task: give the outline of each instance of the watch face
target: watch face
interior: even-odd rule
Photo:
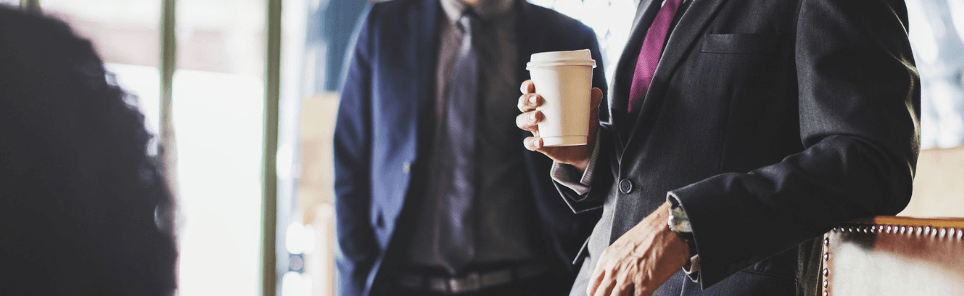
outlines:
[[[679,233],[692,233],[692,229],[688,219],[685,213],[680,206],[674,206],[670,208],[669,228],[673,231]]]

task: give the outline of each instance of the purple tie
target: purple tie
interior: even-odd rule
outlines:
[[[631,87],[628,107],[628,111],[632,112],[634,103],[643,97],[649,89],[654,73],[659,61],[669,28],[674,17],[679,7],[681,0],[666,0],[648,30],[644,40],[637,60]]]

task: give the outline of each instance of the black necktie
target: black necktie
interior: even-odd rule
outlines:
[[[475,255],[475,233],[476,221],[474,213],[474,203],[476,192],[477,169],[476,164],[476,151],[477,115],[479,111],[479,61],[478,50],[473,45],[473,30],[477,30],[478,18],[471,10],[465,10],[459,20],[458,25],[463,34],[463,38],[446,96],[446,126],[444,130],[443,151],[449,160],[443,162],[443,172],[449,172],[442,176],[440,182],[442,198],[440,202],[438,215],[439,221],[434,244],[438,249],[436,253],[449,271],[455,273],[468,264]]]

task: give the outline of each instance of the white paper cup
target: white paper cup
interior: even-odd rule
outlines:
[[[538,124],[540,136],[543,140],[544,146],[567,146],[586,145],[588,138],[590,103],[593,69],[596,65],[588,49],[583,50],[548,52],[532,54],[531,59],[527,66],[532,80],[536,88],[536,92],[544,98],[544,104],[537,109],[544,115],[544,119]]]

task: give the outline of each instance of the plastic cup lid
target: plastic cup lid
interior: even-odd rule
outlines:
[[[594,68],[596,67],[596,63],[591,57],[591,53],[589,49],[581,49],[583,50],[545,52],[532,54],[530,61],[527,65],[527,69],[534,67],[563,66],[571,65],[580,66],[590,66]]]

